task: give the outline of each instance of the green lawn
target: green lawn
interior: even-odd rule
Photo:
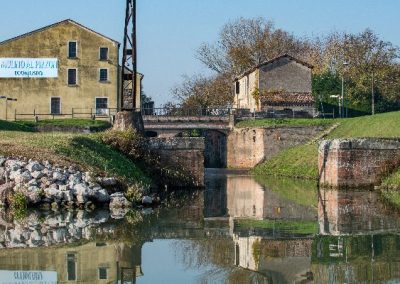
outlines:
[[[84,169],[94,171],[99,173],[106,172],[119,177],[129,183],[149,183],[150,181],[146,174],[135,163],[119,152],[101,142],[101,134],[79,134],[57,133],[45,133],[29,132],[30,128],[22,124],[0,121],[0,155],[11,156],[21,156],[34,159],[51,161],[60,165],[68,165],[74,163],[80,166]]]
[[[278,118],[276,119],[260,119],[246,120],[238,122],[234,127],[240,128],[253,127],[276,126],[328,126],[336,122],[338,120],[330,119],[302,119],[300,118],[298,119]]]
[[[315,179],[318,175],[318,171],[317,164],[318,158],[317,153],[318,149],[316,144],[305,144],[284,150],[270,160],[261,164],[257,166],[253,170],[254,175],[265,175],[280,176],[296,178],[311,179]]]
[[[18,131],[33,132],[34,130],[33,128],[24,124],[10,122],[2,120],[0,120],[0,131]]]
[[[318,158],[317,144],[306,144],[287,149],[283,151],[270,160],[257,166],[253,171],[256,175],[270,175],[294,177],[309,179],[318,179],[317,157]],[[345,119],[339,119],[333,120],[340,125],[328,135],[326,139],[364,137],[400,137],[400,112],[392,112],[390,113],[379,114],[372,116],[367,116]]]
[[[16,123],[30,127],[41,126],[76,126],[87,127],[87,126],[91,127],[106,128],[110,127],[110,123],[107,121],[100,120],[82,119],[50,119],[46,120],[39,120],[38,122],[32,121],[17,121]]]

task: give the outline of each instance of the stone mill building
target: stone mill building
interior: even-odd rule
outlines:
[[[16,99],[16,101],[0,100],[0,119],[14,119],[17,113],[17,119],[32,119],[35,113],[40,119],[54,116],[65,117],[89,117],[93,115],[106,117],[115,112],[119,106],[120,78],[119,51],[120,43],[72,20],[68,19],[13,38],[0,42],[0,96]],[[138,74],[138,90],[140,94],[140,81],[143,76]]]

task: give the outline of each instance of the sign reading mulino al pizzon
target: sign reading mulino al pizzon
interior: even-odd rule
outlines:
[[[0,58],[0,78],[54,78],[58,77],[58,58]]]

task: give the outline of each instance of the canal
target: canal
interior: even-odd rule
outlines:
[[[400,215],[382,202],[375,193],[367,191],[348,191],[318,190],[314,182],[274,178],[255,178],[243,172],[209,169],[206,173],[206,187],[205,191],[171,195],[164,207],[137,211],[128,210],[60,211],[29,211],[26,216],[13,216],[8,212],[0,211],[0,283],[200,283],[400,283]]]

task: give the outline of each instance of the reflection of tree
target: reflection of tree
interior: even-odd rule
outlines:
[[[199,240],[178,240],[173,243],[175,250],[175,256],[177,261],[181,262],[186,269],[195,269],[193,270],[207,269],[206,273],[202,276],[200,283],[208,283],[210,279],[214,280],[220,279],[222,283],[240,284],[245,283],[269,283],[264,275],[260,274],[260,273],[234,266],[235,260],[234,243],[231,239],[217,238],[207,238]]]
[[[177,260],[181,262],[187,269],[191,268],[196,269],[207,266],[211,263],[224,268],[232,266],[234,263],[234,245],[232,239],[222,239],[206,238],[199,240],[181,240],[174,242],[175,251]]]

